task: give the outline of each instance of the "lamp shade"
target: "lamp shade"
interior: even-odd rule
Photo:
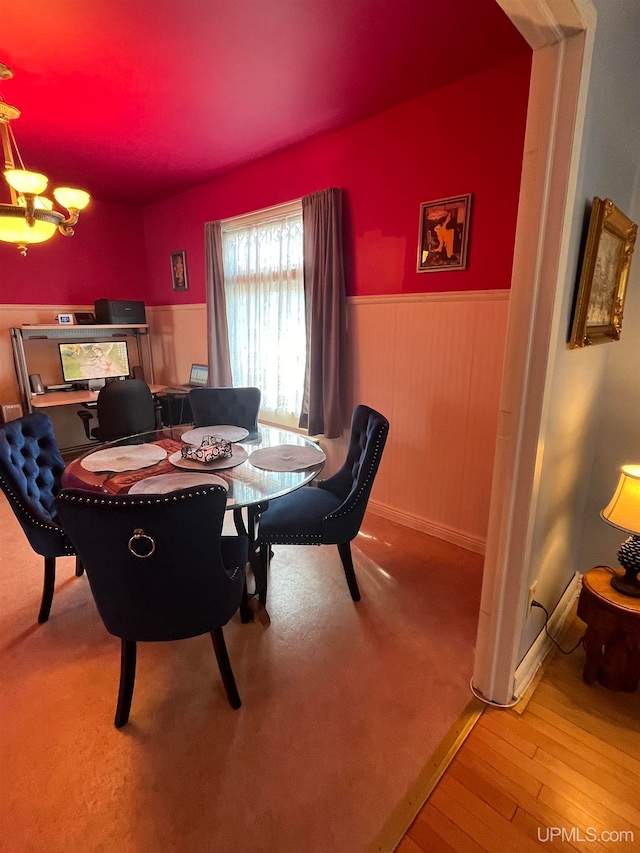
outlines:
[[[82,210],[86,207],[90,200],[89,194],[82,190],[65,187],[54,188],[53,194],[56,200],[64,207],[68,210]]]
[[[39,173],[29,171],[22,169],[7,169],[4,173],[6,179],[8,183],[16,192],[37,195],[41,194],[46,189],[48,182],[47,177]]]
[[[52,218],[56,215],[51,213],[50,218],[42,220],[36,218],[32,227],[28,225],[23,215],[18,217],[14,211],[21,209],[14,207],[12,211],[8,205],[0,205],[0,241],[11,243],[19,246],[40,243],[49,240],[57,230],[57,222],[63,218],[59,214],[58,219]]]
[[[640,534],[640,465],[626,465],[621,468],[619,481],[615,492],[610,502],[601,512],[601,517],[609,523],[618,528],[633,534]]]

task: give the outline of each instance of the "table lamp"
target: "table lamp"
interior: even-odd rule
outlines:
[[[601,517],[610,524],[631,534],[622,544],[617,554],[620,565],[625,569],[625,575],[612,577],[611,584],[618,591],[626,595],[640,598],[640,583],[637,578],[640,568],[640,465],[623,465],[621,470],[619,481],[615,492],[610,502],[601,512]]]

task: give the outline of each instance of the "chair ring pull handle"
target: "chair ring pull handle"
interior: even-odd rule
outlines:
[[[128,542],[128,549],[133,556],[143,559],[151,556],[155,552],[156,546],[154,539],[145,533],[143,529],[137,527]],[[139,553],[134,547],[134,543],[140,540],[146,540],[144,546],[146,549],[146,553]]]

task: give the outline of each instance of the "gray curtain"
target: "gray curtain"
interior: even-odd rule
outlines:
[[[330,188],[302,198],[304,238],[304,281],[307,333],[307,359],[304,394],[300,426],[308,429],[311,435],[324,434],[327,439],[341,437],[345,425],[346,343],[346,307],[342,239],[342,190]]]
[[[208,384],[215,387],[233,386],[232,380],[224,282],[221,225],[220,221],[205,223],[206,284],[208,354],[209,377]]]

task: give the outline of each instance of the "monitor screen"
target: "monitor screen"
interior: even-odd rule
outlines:
[[[123,341],[113,342],[94,341],[78,343],[58,343],[64,381],[68,382],[101,379],[112,377],[128,377],[130,372],[127,347],[127,343]]]
[[[196,364],[192,364],[191,369],[189,384],[196,386],[202,386],[206,388],[208,379],[208,365]]]

